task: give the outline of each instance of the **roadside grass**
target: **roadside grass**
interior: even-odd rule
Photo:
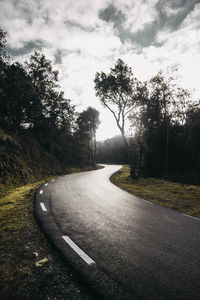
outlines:
[[[8,195],[0,199],[0,290],[0,299],[19,299],[22,297],[25,299],[91,299],[86,288],[82,286],[70,269],[51,245],[47,241],[43,234],[40,230],[34,216],[34,195],[38,188],[44,183],[57,176],[53,176],[18,188],[12,189]],[[85,168],[71,168],[67,170],[67,174],[83,171],[88,171],[95,168],[87,167]],[[35,264],[45,258],[46,262],[37,267]]]
[[[200,218],[200,186],[182,184],[169,181],[161,179],[149,178],[141,178],[138,180],[131,179],[129,176],[130,172],[130,165],[124,165],[120,170],[111,176],[111,180],[114,184],[132,194],[140,197],[151,202],[171,208],[176,210],[182,213],[188,214],[192,216]]]

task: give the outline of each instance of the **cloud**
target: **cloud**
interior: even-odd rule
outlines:
[[[134,44],[139,45],[142,47],[147,47],[153,45],[159,46],[156,40],[158,35],[160,31],[164,30],[168,30],[172,32],[179,29],[181,25],[187,17],[194,9],[196,4],[200,2],[200,0],[190,0],[192,1],[184,0],[175,0],[171,1],[165,0],[153,1],[139,0],[136,5],[134,2],[128,5],[122,6],[121,1],[116,1],[115,4],[111,3],[105,8],[99,11],[99,17],[106,22],[112,23],[116,31],[122,42],[128,41]]]
[[[65,93],[67,98],[71,98],[74,104],[78,106],[78,110],[84,109],[88,106],[93,106],[100,110],[105,117],[106,115],[95,95],[93,79],[97,71],[109,72],[118,58],[123,59],[133,70],[134,75],[141,80],[147,80],[162,68],[174,63],[182,64],[181,70],[185,86],[199,86],[198,80],[200,73],[198,66],[200,65],[200,0],[109,0],[96,1],[92,0],[69,0],[65,1],[59,0],[11,0],[5,1],[1,1],[0,18],[3,30],[7,31],[8,49],[11,56],[20,62],[27,61],[34,50],[42,51],[47,58],[51,60],[54,68],[59,70],[59,78],[60,84]]]
[[[13,47],[9,47],[7,48],[8,52],[8,54],[14,57],[19,56],[21,56],[30,53],[34,50],[42,51],[44,47],[48,46],[41,40],[37,40],[31,41],[32,40],[25,42],[24,40],[23,45],[23,46],[18,48]]]
[[[125,14],[120,10],[113,5],[115,4],[110,3],[107,7],[99,12],[99,17],[103,20],[107,22],[109,22],[113,23],[114,27],[118,29],[118,31],[122,30],[122,24],[124,23],[125,19]]]

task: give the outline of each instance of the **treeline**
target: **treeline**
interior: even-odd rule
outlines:
[[[4,31],[0,29],[0,129],[16,136],[34,138],[42,146],[44,150],[54,155],[59,162],[64,165],[78,165],[95,164],[96,156],[96,130],[99,124],[99,112],[91,107],[78,114],[70,99],[66,98],[58,83],[58,72],[53,69],[51,61],[46,58],[42,53],[36,52],[23,64],[16,62],[11,62],[6,53],[6,35]]]
[[[140,82],[133,74],[131,69],[123,61],[119,59],[109,74],[102,73],[97,73],[95,77],[95,86],[96,94],[104,106],[110,110],[114,117],[121,133],[121,137],[115,137],[98,144],[98,152],[97,156],[100,163],[104,161],[111,163],[131,163],[131,177],[135,178],[142,177],[161,177],[187,182],[195,183],[199,184],[200,180],[200,101],[192,99],[192,95],[188,90],[178,86],[175,73],[165,73],[161,71],[146,82]],[[125,125],[127,118],[131,124],[132,128],[131,137],[125,135]],[[121,149],[120,153],[117,149]]]
[[[126,151],[126,148],[123,141],[122,137],[119,135],[120,136],[115,136],[111,138],[109,138],[103,141],[97,142],[97,162],[101,163],[114,164],[128,164],[129,162]]]
[[[137,129],[135,126],[135,137],[132,142],[133,158],[139,176],[148,177],[163,177],[181,181],[200,184],[200,108],[199,101],[192,100],[191,95],[188,91],[175,85],[173,77],[166,78],[162,72],[160,72],[150,80],[147,84],[144,98],[137,114],[132,114],[129,118],[133,125],[137,123]]]

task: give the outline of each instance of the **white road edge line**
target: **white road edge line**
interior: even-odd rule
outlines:
[[[44,203],[40,203],[40,205],[43,211],[47,211],[46,207],[45,207]]]
[[[43,194],[43,190],[40,190],[40,194]]]
[[[146,200],[142,199],[143,201],[149,204],[153,205],[155,204]]]
[[[190,218],[200,221],[200,219],[186,214],[182,213],[182,215],[183,215]]]
[[[97,264],[83,251],[67,236],[62,236],[62,237],[71,248],[85,261],[88,265],[93,266]]]
[[[44,186],[47,186],[48,184],[49,183],[45,183]]]

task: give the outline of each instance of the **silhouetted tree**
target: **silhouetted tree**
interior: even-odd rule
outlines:
[[[139,87],[139,81],[133,76],[131,68],[126,65],[120,58],[117,62],[114,68],[111,68],[109,74],[101,73],[97,72],[94,80],[95,84],[96,95],[100,98],[101,103],[111,112],[115,119],[117,125],[120,131],[125,145],[127,149],[127,153],[130,162],[131,158],[130,151],[127,139],[125,135],[125,123],[130,113],[138,106],[139,98],[139,93],[138,95]]]
[[[32,84],[30,77],[24,69],[23,66],[18,63],[15,63],[10,65],[9,64],[4,67],[4,76],[0,80],[1,97],[0,104],[0,121],[2,127],[17,131],[21,128],[28,122],[28,118],[27,113],[29,112],[31,104],[32,103],[34,94]]]
[[[32,104],[31,113],[30,117],[31,125],[36,128],[42,128],[44,124],[44,120],[52,124],[52,125],[56,125],[59,102],[58,100],[60,96],[58,89],[59,88],[58,81],[58,71],[54,71],[51,64],[51,61],[47,59],[44,55],[36,51],[30,58],[30,62],[26,62],[26,68],[31,78],[32,82],[36,95],[36,96]]]
[[[7,61],[8,60],[8,56],[6,50],[6,42],[7,44],[6,36],[6,32],[4,32],[0,27],[0,67],[3,61]]]
[[[89,159],[89,163],[95,165],[96,163],[96,131],[100,123],[99,116],[99,112],[95,109],[91,107],[86,108],[88,109],[80,113],[77,119],[78,131],[77,131],[79,138],[82,142],[82,145],[85,145],[86,149],[86,151],[88,154]]]

